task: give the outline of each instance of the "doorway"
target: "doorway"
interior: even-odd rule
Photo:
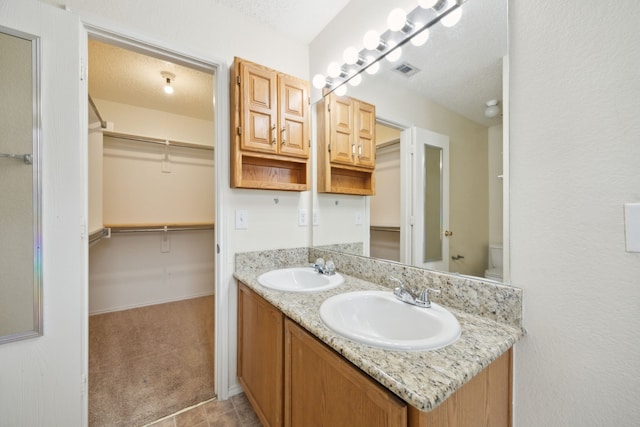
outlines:
[[[89,256],[89,370],[89,425],[142,425],[215,397],[214,388],[215,212],[215,127],[213,110],[215,79],[214,68],[177,55],[164,55],[154,49],[92,37],[88,40],[89,144],[89,229],[91,234]]]

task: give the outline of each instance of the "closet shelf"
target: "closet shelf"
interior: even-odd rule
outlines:
[[[116,233],[143,232],[154,232],[177,231],[206,230],[213,230],[215,227],[213,222],[207,222],[205,223],[175,223],[159,224],[155,223],[139,224],[105,224],[105,228],[110,229],[111,234]]]
[[[148,143],[166,146],[173,146],[212,151],[214,151],[214,147],[200,144],[180,141],[162,139],[130,134],[111,131],[105,131],[102,133],[106,136],[138,142]]]

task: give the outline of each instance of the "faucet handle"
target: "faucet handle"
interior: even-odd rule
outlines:
[[[336,268],[335,263],[331,260],[330,259],[326,261],[325,266],[325,274],[330,275],[331,275],[335,274]]]
[[[320,267],[324,267],[325,265],[325,260],[322,258],[317,258],[315,262],[315,265]]]
[[[440,294],[442,290],[430,288],[426,288],[421,291],[419,298],[419,300],[423,302],[427,307],[431,305],[430,294],[431,293],[436,294]]]

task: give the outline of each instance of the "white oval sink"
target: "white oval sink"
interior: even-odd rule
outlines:
[[[293,292],[313,292],[322,291],[336,287],[344,282],[344,278],[338,273],[331,275],[324,275],[319,273],[311,267],[295,267],[275,270],[270,271],[259,276],[257,280],[261,285],[275,290]]]
[[[460,323],[448,310],[434,303],[428,308],[414,306],[400,301],[390,291],[360,291],[341,294],[329,298],[320,306],[320,316],[323,322],[336,333],[357,342],[379,348],[398,350],[432,350],[444,347],[453,343],[460,337]]]

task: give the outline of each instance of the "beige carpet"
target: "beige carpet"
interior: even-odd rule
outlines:
[[[126,427],[141,426],[182,409],[214,397],[213,371],[214,299],[210,296],[92,316],[89,320],[89,425],[93,427],[111,426]]]

